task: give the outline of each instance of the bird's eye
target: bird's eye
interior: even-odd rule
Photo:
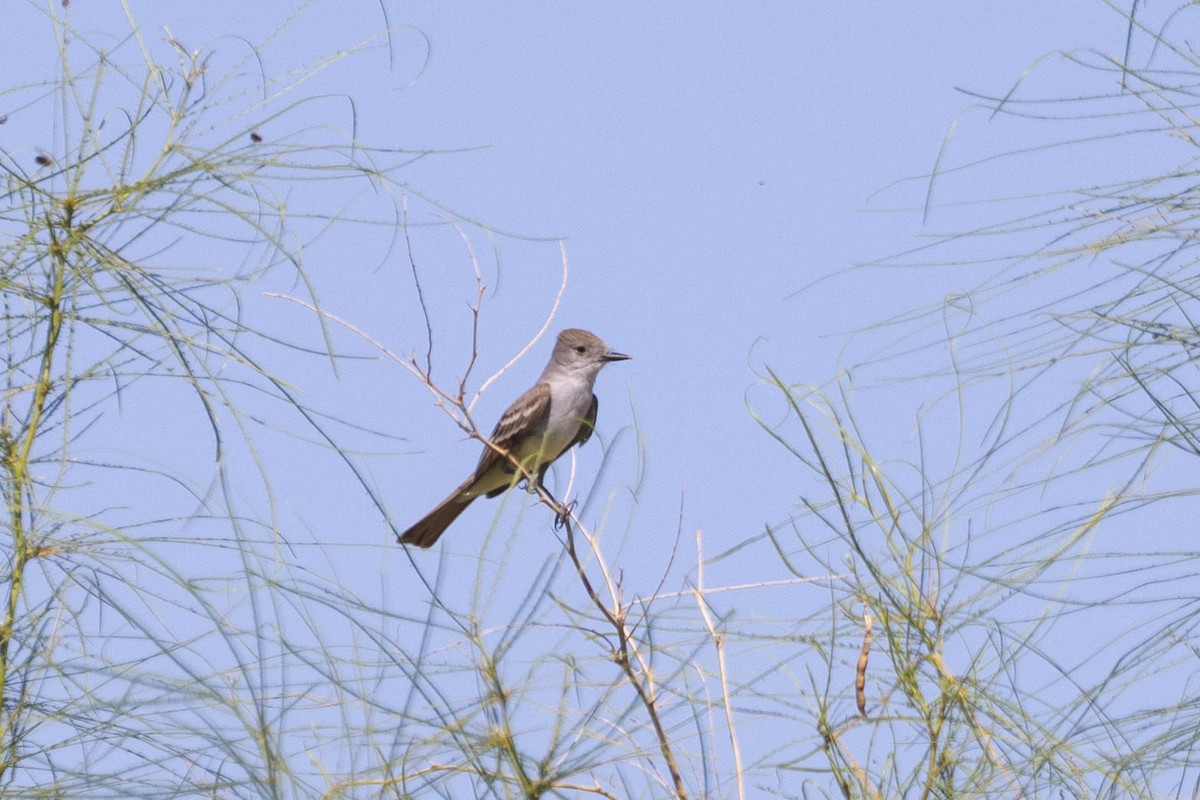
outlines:
[[[586,351],[586,347],[581,345],[579,345],[574,348],[576,352],[580,354],[584,354]]]

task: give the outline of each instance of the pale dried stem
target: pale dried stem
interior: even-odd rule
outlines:
[[[696,531],[697,583],[693,592],[695,600],[704,620],[717,654],[721,692],[727,728],[733,754],[738,798],[744,800],[744,772],[734,719],[729,685],[724,643],[724,632],[717,629],[705,598],[703,546],[703,532],[699,527]]]

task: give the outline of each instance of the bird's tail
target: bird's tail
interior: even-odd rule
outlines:
[[[438,540],[445,531],[470,504],[476,497],[472,495],[464,496],[464,491],[473,481],[468,480],[435,508],[401,535],[399,541],[404,544],[414,544],[423,548],[429,548]]]

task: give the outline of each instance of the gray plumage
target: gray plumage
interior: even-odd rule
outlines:
[[[626,360],[628,356],[613,352],[595,334],[579,329],[566,329],[560,333],[549,361],[537,383],[522,395],[506,410],[489,438],[493,444],[510,454],[541,482],[550,465],[571,447],[586,442],[594,430],[598,407],[593,387],[597,375],[604,365],[613,361]],[[473,473],[440,504],[400,536],[400,542],[426,548],[432,546],[456,518],[479,496],[494,497],[504,492],[520,479],[510,457],[486,446]]]

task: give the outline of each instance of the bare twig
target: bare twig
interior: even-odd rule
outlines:
[[[744,773],[739,742],[737,736],[730,693],[724,643],[725,639],[724,631],[717,630],[705,596],[703,546],[703,531],[698,528],[696,532],[697,572],[697,585],[693,591],[696,603],[703,617],[710,636],[713,640],[717,655],[722,698],[727,728],[733,754],[738,798],[745,798]]]
[[[527,344],[502,367],[494,374],[485,380],[476,392],[470,404],[471,409],[490,385],[526,355],[545,333],[556,315],[567,285],[569,272],[567,258],[564,244],[560,243],[560,250],[562,269],[560,285],[551,308],[540,328]]]
[[[419,304],[426,327],[427,340],[426,363],[424,371],[427,376],[432,376],[432,362],[433,338],[432,327],[429,313],[420,281],[412,244],[408,220],[408,203],[407,194],[403,194],[401,199],[402,215],[402,224],[408,257]]]
[[[459,390],[459,399],[465,397],[466,384],[480,354],[479,337],[479,324],[485,291],[485,287],[477,258],[475,254],[473,244],[460,225],[455,221],[454,228],[464,243],[472,268],[476,289],[475,301],[470,306],[472,315],[471,352],[471,357],[461,379]]]
[[[563,521],[566,534],[566,551],[574,566],[588,597],[615,632],[618,643],[612,657],[622,670],[646,711],[655,730],[660,751],[672,779],[676,796],[681,800],[686,800],[688,795],[660,715],[651,672],[642,662],[627,621],[628,607],[619,602],[619,588],[613,581],[599,554],[594,538],[586,531],[575,516],[540,486],[537,491],[544,503],[556,511]],[[600,565],[614,603],[611,609],[600,597],[586,571],[578,552],[575,536],[576,526],[583,535]],[[641,671],[634,667],[634,660],[638,661]]]

